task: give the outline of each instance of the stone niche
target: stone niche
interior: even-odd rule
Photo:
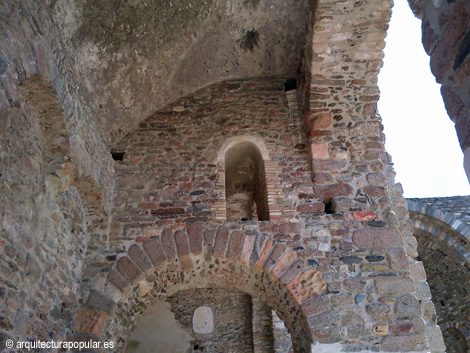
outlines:
[[[180,291],[163,301],[156,301],[137,324],[128,341],[126,353],[156,352],[181,353],[212,352],[216,353],[237,352],[271,353],[280,351],[274,347],[292,347],[290,336],[286,331],[282,321],[264,302],[243,292],[232,289],[214,287],[216,288],[201,288]]]
[[[227,220],[258,220],[262,221],[269,220],[269,212],[267,200],[267,194],[265,177],[264,164],[260,151],[256,146],[248,142],[240,142],[228,150],[225,155],[225,169],[227,212]]]

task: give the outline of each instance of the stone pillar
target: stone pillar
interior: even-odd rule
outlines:
[[[256,298],[252,298],[253,338],[253,343],[254,353],[274,353],[273,321],[270,307],[260,300]]]

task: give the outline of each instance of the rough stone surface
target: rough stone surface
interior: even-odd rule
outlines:
[[[124,351],[132,331],[155,301],[172,302],[177,318],[190,329],[194,308],[213,303],[215,335],[188,348],[198,352],[209,341],[224,352],[229,344],[236,351],[284,351],[307,352],[318,343],[348,352],[401,350],[417,352],[440,351],[439,339],[425,338],[437,331],[436,318],[426,281],[408,266],[418,260],[417,246],[401,186],[394,183],[393,164],[385,150],[383,129],[377,106],[379,95],[376,78],[382,64],[384,41],[393,3],[389,0],[293,2],[254,0],[238,1],[129,1],[118,5],[112,1],[5,1],[0,7],[2,30],[0,69],[0,342],[11,336],[18,340],[96,337],[92,338],[117,344],[108,352]],[[455,0],[446,3],[437,17],[430,12],[431,1],[420,9],[430,31],[425,47],[434,54],[433,69],[442,83],[447,108],[454,116],[462,146],[467,146],[468,40],[465,24],[468,3]],[[462,220],[448,218],[442,222],[457,232],[466,232]],[[446,337],[454,337],[455,347],[463,346],[456,326],[446,327]],[[462,237],[451,246],[466,259],[466,244]],[[229,211],[234,204],[245,216],[232,219]],[[419,312],[411,295],[421,300]],[[226,299],[227,291],[239,299]],[[232,169],[233,159],[240,168]]]

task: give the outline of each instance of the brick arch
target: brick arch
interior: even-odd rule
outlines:
[[[422,272],[427,277],[436,310],[437,322],[444,333],[449,329],[458,329],[468,345],[470,341],[470,328],[468,324],[468,317],[470,317],[470,303],[467,292],[470,269],[470,227],[465,223],[459,220],[455,214],[447,212],[424,201],[408,200],[408,205],[410,212],[410,219],[415,229],[415,236],[418,243],[419,255],[423,262],[426,273]],[[452,335],[444,335],[445,344],[453,346],[456,342]],[[412,275],[418,275],[419,271],[412,271]],[[449,352],[455,352],[448,347]]]
[[[455,344],[461,348],[466,349],[460,353],[466,353],[470,352],[469,345],[470,347],[470,337],[465,335],[455,322],[449,322],[444,324],[440,325],[441,328],[444,336],[445,337],[453,336],[454,345]],[[462,341],[460,344],[457,342],[461,340]],[[450,351],[450,347],[446,347],[449,349]],[[466,347],[461,347],[464,346]]]
[[[439,238],[439,239],[455,249],[466,261],[470,261],[470,226],[458,219],[456,215],[442,211],[442,210],[427,203],[413,200],[407,200],[411,220],[414,228],[420,229],[430,234]]]
[[[163,229],[161,236],[151,238],[143,243],[131,242],[127,244],[126,249],[115,261],[109,271],[95,278],[93,287],[83,302],[84,306],[76,310],[74,324],[76,334],[97,336],[107,340],[114,340],[118,337],[126,337],[134,323],[145,309],[150,306],[153,300],[167,297],[181,290],[212,286],[234,288],[261,299],[279,313],[290,332],[296,352],[309,352],[312,341],[309,325],[310,318],[330,309],[325,297],[326,285],[323,281],[321,273],[312,267],[292,249],[267,237],[252,235],[241,230],[233,230],[223,226],[217,227],[209,223],[196,222],[181,229]],[[326,314],[323,325],[328,325],[328,318]]]

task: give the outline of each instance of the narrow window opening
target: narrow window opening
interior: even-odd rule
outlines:
[[[112,158],[117,161],[123,161],[123,159],[125,152],[123,151],[121,151],[113,149],[111,151]]]
[[[325,201],[325,213],[328,214],[333,214],[335,213],[333,209],[331,200],[329,201]]]
[[[227,151],[225,155],[226,204],[227,208],[227,220],[243,221],[252,220],[269,220],[269,212],[267,200],[267,193],[264,166],[264,162],[260,153],[257,147],[251,143],[247,142],[243,142],[236,145]]]
[[[297,89],[297,79],[295,78],[289,78],[285,80],[284,84],[284,88],[286,92],[289,91]]]

